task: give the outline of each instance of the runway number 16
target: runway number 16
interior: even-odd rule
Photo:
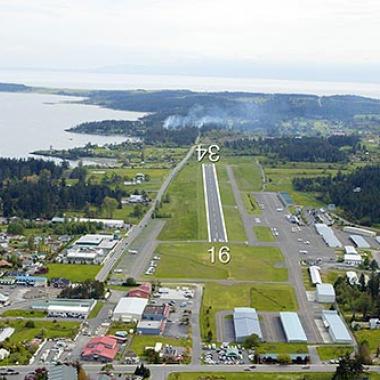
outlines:
[[[210,260],[213,265],[217,259],[220,263],[225,264],[229,263],[231,259],[230,250],[227,246],[222,246],[217,253],[217,258],[216,255],[216,251],[215,247],[211,247],[208,251],[210,254]]]
[[[214,144],[207,147],[208,148],[203,148],[202,145],[198,145],[196,149],[196,150],[198,154],[198,161],[201,162],[207,155],[210,162],[215,162],[219,161],[220,156],[219,155],[220,148],[218,145]]]

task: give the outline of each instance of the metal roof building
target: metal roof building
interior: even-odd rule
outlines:
[[[334,343],[352,343],[352,338],[345,324],[341,318],[335,310],[322,310],[322,319]]]
[[[344,228],[343,226],[343,231],[349,233],[366,236],[373,237],[377,236],[375,235],[377,234],[373,231],[366,229],[350,226],[345,226]]]
[[[370,246],[369,244],[362,236],[358,235],[350,235],[350,238],[358,248],[364,248],[362,249],[369,248],[370,248]]]
[[[114,310],[112,319],[118,321],[123,321],[127,322],[136,320],[139,321],[143,314],[144,310],[148,303],[148,299],[143,298],[131,297],[123,297],[116,306]]]
[[[310,266],[309,269],[309,271],[312,283],[315,285],[317,284],[321,284],[322,282],[320,274],[320,268],[317,266]]]
[[[235,334],[235,338],[237,342],[241,342],[251,335],[254,334],[258,336],[261,341],[263,338],[258,315],[254,308],[244,307],[234,308],[233,318]]]
[[[344,247],[345,253],[346,254],[358,254],[357,249],[356,251],[355,247],[351,246],[346,246]]]
[[[287,342],[307,342],[307,338],[297,313],[295,312],[280,312],[280,318],[286,338]]]
[[[360,265],[363,261],[362,257],[359,255],[349,255],[345,254],[344,257],[344,262],[346,265],[355,266]]]
[[[321,303],[334,303],[335,301],[335,291],[333,285],[328,283],[324,283],[320,284],[316,284],[316,300]]]
[[[332,228],[322,223],[315,223],[315,227],[318,234],[322,236],[323,239],[328,246],[332,248],[338,248],[342,247],[342,243],[338,240]]]

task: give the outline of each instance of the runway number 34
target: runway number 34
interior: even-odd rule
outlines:
[[[210,260],[213,265],[217,259],[220,263],[225,264],[229,263],[231,259],[230,249],[226,246],[222,246],[217,253],[215,247],[211,247],[208,251],[210,254]]]
[[[203,149],[202,145],[198,145],[196,149],[197,153],[198,161],[201,162],[207,155],[210,162],[215,162],[219,161],[220,156],[219,155],[220,148],[218,145],[214,144],[204,148]]]

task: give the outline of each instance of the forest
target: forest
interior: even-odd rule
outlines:
[[[84,210],[92,206],[99,208],[103,206],[106,200],[112,199],[120,205],[122,196],[126,194],[120,189],[111,190],[109,186],[102,184],[85,183],[84,167],[72,170],[71,177],[77,177],[78,182],[70,186],[66,184],[66,180],[63,174],[66,165],[57,165],[52,162],[37,160],[16,160],[0,159],[0,197],[2,213],[4,217],[18,216],[24,218],[48,218],[68,210]]]
[[[327,138],[319,137],[304,137],[300,138],[294,137],[262,138],[255,139],[249,138],[244,138],[225,142],[225,147],[229,149],[233,155],[266,155],[276,159],[297,162],[346,162],[349,158],[349,154],[355,153],[360,147],[359,138],[353,135],[351,136],[331,136]]]
[[[342,209],[348,218],[360,224],[369,226],[380,223],[380,199],[379,195],[380,181],[380,166],[376,165],[359,168],[348,174],[343,174],[339,171],[335,177],[327,176],[309,178],[299,177],[293,179],[294,190],[301,191],[319,193],[318,197],[325,203],[332,203]]]

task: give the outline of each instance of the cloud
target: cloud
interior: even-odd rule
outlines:
[[[210,60],[228,60],[276,63],[310,63],[337,64],[349,62],[353,64],[380,64],[380,51],[376,46],[376,40],[380,33],[380,2],[372,0],[322,0],[316,1],[292,0],[86,0],[0,0],[0,54],[3,66],[77,67],[81,68],[120,64],[145,64],[149,65]]]

